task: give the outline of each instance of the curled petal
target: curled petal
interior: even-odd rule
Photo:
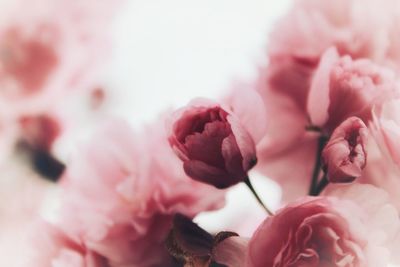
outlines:
[[[334,183],[351,182],[362,174],[362,170],[366,164],[367,154],[366,149],[368,130],[362,120],[356,117],[351,117],[345,121],[335,129],[328,143],[322,153],[325,168],[328,174],[328,180]]]

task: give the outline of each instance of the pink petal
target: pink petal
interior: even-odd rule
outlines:
[[[243,158],[243,168],[244,170],[248,170],[252,167],[254,166],[256,159],[256,152],[255,145],[254,141],[249,133],[242,126],[236,117],[229,115],[227,118],[228,122],[230,123],[233,134],[234,135],[239,149]]]
[[[325,52],[321,58],[320,63],[312,81],[308,99],[307,108],[312,124],[318,126],[322,126],[328,119],[328,111],[330,100],[329,101],[330,81],[330,75],[332,67],[339,59],[339,55],[336,49],[332,47]]]
[[[243,88],[238,86],[231,91],[226,100],[226,104],[232,112],[237,117],[244,129],[245,129],[249,132],[255,143],[259,142],[265,134],[267,127],[267,118],[266,114],[265,105],[263,101],[258,92],[250,88]]]

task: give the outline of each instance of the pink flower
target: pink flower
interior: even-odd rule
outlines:
[[[368,130],[363,121],[356,117],[350,117],[341,124],[334,131],[329,141],[322,152],[322,156],[327,173],[328,180],[333,183],[342,183],[351,182],[362,174],[362,170],[365,166],[367,161],[367,153],[366,148],[367,142]]]
[[[353,58],[368,58],[376,62],[391,66],[399,66],[400,54],[396,48],[400,42],[398,25],[400,21],[399,4],[396,0],[369,0],[365,1],[355,0],[344,0],[325,2],[314,0],[301,0],[295,2],[290,10],[278,23],[271,35],[270,54],[276,64],[280,58],[290,63],[294,66],[309,66],[318,62],[320,56],[331,46],[335,46],[342,55],[349,55]],[[371,35],[371,31],[376,34]]]
[[[110,267],[110,266],[105,259],[94,252],[90,250],[78,241],[71,238],[51,224],[39,221],[32,228],[30,244],[31,248],[30,249],[29,266],[54,267],[54,266],[61,267]]]
[[[65,96],[70,96],[71,92],[81,92],[98,85],[94,78],[107,58],[110,40],[108,28],[116,10],[123,1],[104,1],[100,4],[95,1],[86,1],[82,3],[73,3],[69,1],[27,0],[16,0],[3,7],[1,16],[4,20],[0,28],[0,60],[1,112],[8,116],[17,116],[21,113],[27,114],[44,112],[54,106],[58,107],[60,103],[65,101]]]
[[[380,105],[385,101],[399,94],[399,90],[396,83],[396,79],[393,71],[375,64],[366,59],[354,60],[347,56],[339,58],[336,50],[331,48],[323,55],[319,66],[314,75],[309,93],[307,109],[312,124],[321,127],[331,133],[342,121],[351,116],[356,116],[360,118],[365,122],[372,119],[372,107],[375,105]]]
[[[173,121],[170,126],[170,135],[168,139],[171,146],[175,152],[183,162],[183,168],[188,176],[198,181],[213,185],[218,188],[226,188],[246,179],[248,171],[255,165],[257,161],[255,144],[257,140],[255,129],[251,129],[252,127],[261,128],[266,124],[263,114],[264,110],[258,115],[254,112],[246,112],[245,105],[249,105],[247,111],[255,110],[250,105],[257,105],[261,101],[255,93],[249,90],[248,92],[235,90],[227,100],[229,106],[225,107],[217,103],[208,100],[200,99],[194,100],[185,107],[175,112]],[[252,114],[256,114],[253,120],[262,122],[259,126],[255,125],[249,126],[245,123],[252,119]],[[242,103],[237,102],[238,100],[235,95],[243,95]],[[243,118],[246,117],[243,124],[240,118]],[[255,103],[250,101],[255,99]],[[251,95],[246,97],[245,94]]]
[[[287,200],[296,198],[306,193],[315,162],[315,151],[317,135],[303,130],[310,122],[323,127],[330,133],[348,116],[358,116],[366,123],[370,116],[370,105],[366,105],[362,112],[356,110],[369,99],[380,95],[382,91],[377,89],[372,95],[369,89],[372,85],[382,88],[381,82],[376,77],[389,71],[378,66],[390,67],[399,65],[400,52],[397,48],[400,40],[398,32],[399,14],[398,1],[392,0],[379,1],[375,0],[362,1],[358,0],[321,1],[315,0],[300,0],[294,2],[290,11],[277,24],[269,38],[268,66],[259,69],[259,80],[253,85],[260,93],[265,103],[269,117],[269,127],[258,154],[259,163],[256,167],[266,175],[278,181],[283,187],[283,198]],[[350,84],[356,85],[362,83],[367,87],[366,94],[355,94],[354,109],[346,102],[342,113],[340,100],[350,98],[351,90],[345,88]],[[344,90],[325,90],[330,81],[326,77],[331,77],[336,87],[350,77]],[[331,47],[338,52],[326,52]],[[343,70],[348,77],[340,75]],[[336,60],[343,56],[348,59],[342,59]],[[325,60],[321,60],[324,54]],[[382,81],[388,81],[385,77]],[[314,92],[310,93],[314,86]]]
[[[400,122],[399,111],[400,99],[394,99],[384,103],[381,107],[376,107],[374,110],[374,114],[373,121],[370,125],[370,131],[373,138],[369,138],[368,146],[369,156],[368,163],[365,169],[362,181],[366,183],[370,183],[385,189],[390,195],[392,200],[400,211],[400,159],[398,138],[400,138]]]
[[[112,266],[138,266],[143,267],[152,266],[168,266],[169,257],[164,246],[164,241],[171,227],[174,214],[180,213],[192,218],[199,212],[219,208],[223,203],[224,192],[190,179],[184,174],[179,161],[174,155],[168,144],[166,134],[158,123],[148,128],[141,134],[134,133],[126,124],[119,122],[111,122],[73,157],[62,180],[63,194],[63,215],[60,223],[63,229],[70,235],[79,237],[87,247],[106,258]]]
[[[374,135],[385,154],[387,156],[397,165],[400,165],[400,146],[398,141],[400,136],[400,99],[394,99],[384,103],[381,107],[376,107],[374,111],[373,131]]]
[[[315,162],[316,148],[316,140],[320,134],[330,136],[337,127],[345,120],[353,116],[357,116],[365,123],[372,119],[372,107],[381,105],[389,99],[399,94],[399,90],[394,74],[391,70],[374,64],[367,59],[353,60],[347,56],[339,58],[337,51],[332,47],[324,54],[310,82],[307,103],[303,110],[297,108],[297,112],[303,112],[303,117],[309,117],[309,122],[296,113],[296,108],[288,109],[288,111],[282,110],[283,113],[287,112],[286,116],[276,116],[275,121],[281,117],[287,122],[291,121],[285,117],[297,118],[297,123],[293,123],[293,133],[289,135],[283,133],[282,136],[289,136],[284,140],[277,139],[279,144],[284,144],[276,147],[273,136],[267,135],[264,142],[265,146],[261,147],[260,156],[260,170],[283,185],[293,187],[297,193],[292,191],[291,200],[306,193]],[[306,132],[306,126],[317,126],[321,133]],[[281,127],[277,132],[287,131],[287,125],[270,122]],[[273,98],[274,94],[270,94],[270,102],[280,98]],[[289,195],[284,189],[284,198]],[[289,169],[285,166],[297,166]],[[282,94],[275,93],[282,98]]]
[[[329,197],[307,197],[297,201],[281,209],[273,216],[266,219],[254,234],[249,244],[247,266],[251,267],[264,266],[311,266],[352,266],[356,267],[379,266],[386,266],[395,252],[391,246],[400,226],[397,212],[393,206],[389,204],[387,194],[382,190],[366,185],[356,185],[339,189]]]

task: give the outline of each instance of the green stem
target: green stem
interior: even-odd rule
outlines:
[[[249,177],[246,177],[245,181],[244,179],[244,182],[250,190],[256,199],[259,203],[264,209],[268,214],[268,215],[272,216],[273,215],[273,211],[272,213],[271,210],[266,207],[256,192],[250,181]]]
[[[321,154],[327,140],[327,138],[325,135],[321,135],[318,139],[318,145],[316,153],[316,158],[314,168],[310,185],[309,190],[309,195],[312,195],[317,185],[320,172],[322,163],[322,159]]]

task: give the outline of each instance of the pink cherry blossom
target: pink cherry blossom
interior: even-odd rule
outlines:
[[[63,215],[61,219],[62,228],[72,236],[78,236],[88,248],[103,256],[109,261],[111,266],[168,266],[169,257],[164,246],[164,241],[172,224],[173,214],[180,213],[192,218],[199,212],[219,208],[223,203],[224,192],[188,178],[183,172],[179,159],[175,157],[168,144],[163,122],[149,127],[142,133],[135,133],[123,122],[111,122],[101,131],[72,158],[62,183],[64,189],[63,198]]]
[[[257,162],[255,144],[262,135],[258,129],[263,129],[267,123],[265,119],[262,122],[264,110],[258,113],[251,112],[258,103],[249,100],[255,99],[259,101],[259,105],[263,106],[261,100],[257,97],[255,92],[242,90],[241,92],[235,91],[225,100],[228,104],[226,108],[222,105],[205,99],[198,99],[191,102],[185,107],[175,112],[173,119],[170,126],[171,130],[169,140],[171,146],[179,157],[183,162],[183,167],[187,175],[196,180],[222,188],[228,187],[246,179],[247,173]],[[250,121],[253,119],[256,121],[261,121],[261,124],[251,126]],[[245,97],[240,100],[234,95],[240,93]],[[252,114],[256,114],[259,118],[252,118]]]
[[[371,266],[386,266],[395,252],[391,244],[400,227],[397,210],[388,201],[387,194],[382,190],[366,185],[356,185],[338,189],[328,197],[309,197],[303,198],[281,209],[273,216],[266,219],[255,233],[250,241],[248,249],[247,266],[251,267],[264,266],[344,266],[364,267]]]
[[[351,182],[362,174],[362,170],[365,166],[367,162],[367,153],[366,149],[367,143],[368,129],[361,119],[354,117],[350,117],[341,124],[334,131],[329,141],[322,152],[322,156],[327,174],[328,174],[328,180],[333,183]]]

